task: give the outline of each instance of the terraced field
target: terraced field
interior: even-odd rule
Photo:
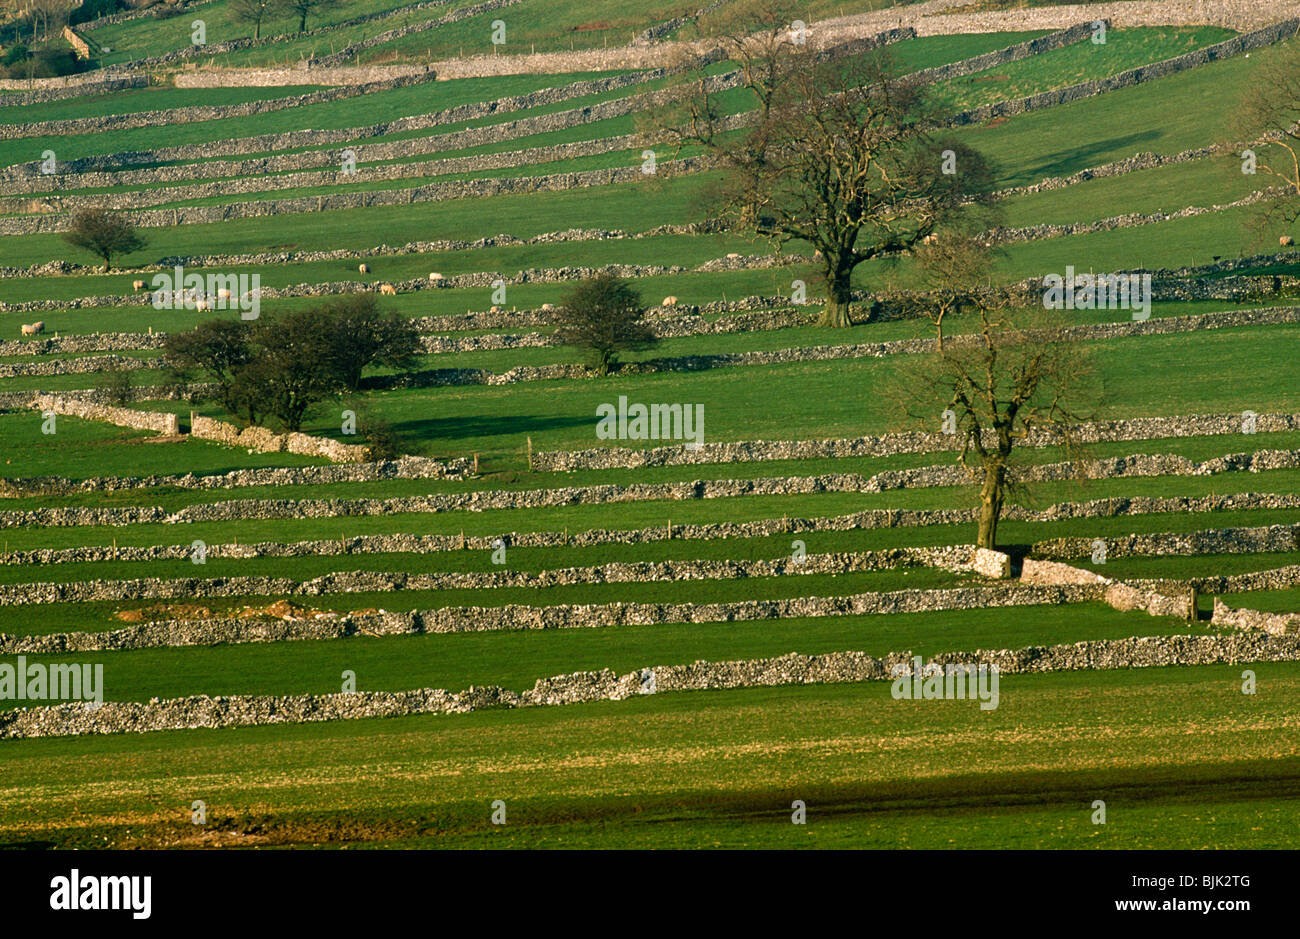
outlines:
[[[1151,273],[1149,319],[1123,309],[1067,311],[1069,340],[1090,357],[1099,391],[1077,454],[1050,437],[1028,439],[994,552],[976,548],[979,488],[959,466],[956,439],[904,413],[896,392],[932,352],[930,319],[869,315],[873,301],[927,284],[910,254],[858,265],[853,326],[817,325],[826,293],[812,246],[723,229],[707,202],[722,173],[699,148],[652,144],[658,169],[646,174],[642,114],[672,82],[656,55],[706,34],[729,5],[361,0],[322,9],[303,34],[281,16],[255,42],[225,0],[208,0],[169,18],[134,14],[84,27],[108,76],[142,81],[35,100],[32,88],[0,90],[0,561],[0,665],[103,667],[90,705],[0,692],[0,844],[87,848],[247,846],[730,848],[1294,848],[1300,813],[1300,306],[1292,224],[1249,225],[1271,178],[1241,173],[1238,104],[1268,67],[1296,60],[1298,25],[1280,6],[1273,31],[1187,17],[1177,25],[1109,25],[1104,44],[1051,4],[1034,4],[1036,29],[982,31],[904,3],[805,4],[814,42],[850,64],[885,53],[891,75],[923,75],[956,140],[987,154],[995,169],[997,279],[1007,284],[1073,271]],[[211,309],[158,310],[146,285],[175,269],[257,278],[262,318],[318,309],[323,297],[372,295],[419,331],[411,362],[367,368],[358,391],[321,400],[301,425],[311,444],[212,429],[238,420],[200,386],[178,388],[164,358],[167,338],[213,318]],[[659,341],[602,376],[558,333],[554,312],[575,284],[603,270],[629,280]],[[890,668],[913,660],[996,665],[993,701],[900,699]],[[602,439],[597,418],[621,400],[696,408],[699,440]],[[147,243],[104,266],[62,238],[78,212],[104,206],[130,217]],[[354,458],[356,416],[392,427],[400,459]],[[745,115],[757,104],[726,59],[710,65],[726,113]],[[978,336],[979,318],[963,312],[944,321],[951,337]],[[300,77],[243,73],[306,59]],[[493,53],[537,62],[493,75]],[[188,41],[194,17],[206,19],[208,49]],[[491,21],[504,20],[508,42],[493,50]]]

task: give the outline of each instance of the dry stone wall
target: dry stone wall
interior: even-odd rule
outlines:
[[[543,106],[603,92],[631,87],[662,76],[663,71],[645,71],[586,80],[492,101],[475,102],[423,115],[414,115],[372,125],[331,130],[303,130],[208,142],[197,152],[193,146],[162,147],[144,151],[126,151],[61,162],[59,177],[74,184],[85,178],[88,185],[111,186],[124,179],[140,183],[176,181],[209,172],[219,176],[316,168],[339,161],[338,152],[282,153],[256,161],[214,162],[212,170],[203,168],[214,158],[353,143],[360,162],[418,155],[466,147],[576,126],[582,123],[631,113],[630,103],[617,99],[566,111],[427,138],[367,145],[357,143],[364,139],[433,128]],[[0,177],[45,185],[38,160],[0,170]],[[152,164],[202,159],[205,166],[189,165],[167,169]],[[131,166],[148,166],[130,177],[121,174]]]
[[[1138,67],[1115,75],[1033,95],[1010,101],[997,102],[957,113],[948,120],[951,126],[985,123],[994,118],[1010,116],[1060,105],[1161,78],[1205,64],[1238,55],[1294,37],[1300,27],[1300,19],[1291,18],[1164,61]]]
[[[802,617],[879,615],[1096,601],[1099,591],[1093,587],[1027,586],[1007,583],[942,590],[906,590],[827,597],[812,597],[705,604],[637,603],[538,606],[452,607],[409,612],[332,615],[264,623],[245,618],[188,620],[135,625],[103,633],[79,632],[32,636],[0,636],[2,654],[45,654],[270,641],[341,639],[356,635],[383,636],[550,629],[592,629],[616,626],[764,621]]]
[[[702,444],[699,448],[677,445],[643,449],[607,447],[578,451],[546,451],[533,454],[534,468],[546,471],[564,471],[765,461],[878,457],[910,453],[957,451],[962,443],[953,435],[911,432],[825,440],[747,441]],[[1075,430],[1084,444],[1203,436],[1233,435],[1242,433],[1241,414],[1211,414],[1100,421],[1082,425]],[[1300,430],[1300,413],[1263,413],[1256,416],[1256,433],[1270,433]],[[1050,432],[1039,431],[1030,435],[1021,445],[1039,448],[1059,444],[1059,439]]]
[[[31,406],[39,411],[74,416],[87,420],[100,421],[134,429],[151,431],[166,435],[179,435],[178,420],[176,414],[146,412],[125,408],[108,406],[82,400],[48,395],[39,395],[31,400]]]
[[[538,572],[516,571],[417,573],[356,570],[339,571],[305,581],[284,577],[250,576],[128,579],[75,582],[34,582],[0,586],[0,605],[36,605],[73,602],[225,598],[249,596],[284,596],[307,597],[346,593],[524,588],[539,589],[580,584],[637,583],[694,580],[726,580],[806,575],[837,575],[926,566],[940,566],[955,571],[979,570],[985,558],[969,546],[879,552],[820,554],[755,561],[685,561],[612,563],[596,567],[553,569]],[[1003,568],[1009,576],[1009,557],[1001,555]]]
[[[454,9],[438,19],[411,24],[386,31],[348,45],[338,52],[327,56],[313,57],[313,64],[323,67],[337,66],[355,57],[359,52],[418,33],[429,31],[439,27],[515,5],[522,0],[486,0],[484,2]]]
[[[402,205],[523,193],[564,191],[639,181],[645,178],[638,166],[544,175],[440,182],[408,189],[329,193],[324,195],[139,211],[133,220],[137,227],[148,228],[210,223],[241,218],[255,218],[367,207]],[[71,222],[67,215],[0,217],[0,235],[14,235],[65,231]],[[658,178],[689,174],[702,168],[705,161],[697,156],[658,163]]]
[[[146,127],[165,127],[178,124],[257,115],[411,86],[435,80],[436,75],[430,71],[417,75],[400,77],[370,84],[332,88],[286,97],[250,101],[232,105],[194,106],[155,111],[133,112],[95,117],[25,123],[0,124],[0,139],[7,139],[96,133]]]
[[[0,528],[108,526],[290,518],[327,518],[551,507],[563,505],[597,505],[641,501],[667,501],[854,491],[852,473],[829,476],[738,480],[705,480],[687,484],[612,485],[519,491],[482,491],[377,499],[281,500],[235,500],[186,506],[172,513],[158,506],[100,508],[70,507],[0,511]],[[571,537],[552,532],[537,536],[519,535],[518,545],[563,544],[634,543],[671,537],[730,537],[754,537],[781,532],[888,528],[971,523],[977,517],[974,509],[912,510],[880,509],[829,518],[699,526],[679,526],[618,532],[585,532]],[[1300,493],[1244,493],[1195,497],[1121,497],[1055,504],[1039,511],[1013,504],[1004,511],[1005,520],[1047,522],[1073,518],[1098,518],[1182,512],[1198,513],[1300,508]],[[470,541],[446,537],[448,546],[463,547]],[[490,544],[495,539],[473,539]]]
[[[183,201],[326,186],[343,186],[409,179],[427,179],[456,174],[542,165],[547,163],[627,150],[636,145],[640,137],[634,135],[573,142],[519,151],[483,154],[410,164],[392,164],[360,167],[353,172],[344,172],[342,168],[278,175],[271,178],[258,176],[114,194],[114,210],[141,209]],[[69,212],[101,206],[104,196],[95,194],[48,195],[35,199],[29,196],[0,196],[0,213]]]
[[[137,75],[118,78],[102,79],[88,84],[54,87],[36,88],[26,91],[10,93],[0,93],[0,107],[19,106],[48,103],[83,96],[112,94],[149,87],[149,79],[147,75]],[[4,87],[5,83],[0,82],[0,88]]]
[[[1300,550],[1300,525],[1280,525],[1220,528],[1189,532],[1172,532],[1101,538],[1060,538],[1035,542],[1030,553],[1044,558],[1071,559],[1089,556],[1094,549],[1094,541],[1101,541],[1109,558],[1156,556],[1191,556],[1236,553],[1282,553]]]
[[[106,702],[94,708],[75,703],[0,711],[0,738],[16,738],[154,731],[403,716],[428,713],[451,714],[491,708],[549,706],[604,700],[623,700],[642,693],[646,676],[653,675],[657,692],[891,680],[896,666],[911,666],[912,652],[893,653],[878,659],[858,651],[808,656],[795,653],[768,659],[646,667],[620,676],[609,670],[578,672],[538,680],[533,688],[520,694],[497,686],[473,687],[459,693],[427,688],[401,692],[359,692],[324,695],[190,697],[142,702]],[[1300,660],[1300,637],[1242,631],[1228,634],[1140,637],[1004,650],[939,653],[930,658],[939,666],[977,664],[996,666],[1002,675],[1078,670],[1246,663]]]
[[[27,497],[37,495],[64,495],[82,492],[110,492],[137,489],[174,489],[195,490],[322,485],[349,482],[365,482],[395,479],[440,479],[461,477],[470,474],[470,462],[463,458],[446,461],[414,456],[403,456],[399,460],[303,467],[272,467],[237,470],[222,474],[198,475],[193,473],[134,477],[93,477],[81,479],[48,476],[42,477],[0,478],[0,498]]]
[[[1261,631],[1271,636],[1293,636],[1300,635],[1300,614],[1277,614],[1244,609],[1230,608],[1215,598],[1211,622],[1215,625],[1248,631]]]
[[[993,68],[1090,39],[1093,33],[1092,22],[1083,22],[1033,39],[956,62],[917,71],[908,77],[922,85],[929,85]]]
[[[266,428],[253,426],[240,429],[231,424],[192,414],[190,435],[197,439],[211,440],[230,446],[275,453],[282,452],[321,457],[340,463],[363,463],[369,460],[369,448],[365,446],[344,444],[329,438],[320,438],[296,432],[277,434]]]

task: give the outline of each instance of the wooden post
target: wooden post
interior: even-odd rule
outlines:
[[[527,439],[527,454],[528,468],[531,473],[533,470],[533,448],[530,435]]]
[[[473,472],[476,476],[479,472],[479,455],[477,452],[474,454],[473,467]]]
[[[671,540],[672,535],[672,531],[671,520],[669,519],[667,523],[666,530],[666,539]]]
[[[1198,602],[1198,590],[1193,584],[1189,589],[1189,597],[1188,622],[1197,622],[1199,619]]]

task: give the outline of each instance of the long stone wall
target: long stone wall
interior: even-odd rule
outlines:
[[[638,144],[639,134],[572,142],[524,150],[474,155],[423,162],[364,166],[345,173],[341,167],[324,170],[291,173],[270,177],[256,176],[115,194],[113,205],[117,211],[147,208],[184,201],[326,186],[344,186],[410,179],[428,179],[456,174],[542,165],[553,162],[629,150]],[[0,213],[31,213],[72,212],[102,205],[103,195],[79,193],[63,195],[0,197]]]
[[[176,414],[147,412],[125,408],[108,406],[82,400],[48,395],[38,395],[32,399],[31,406],[39,411],[74,416],[87,420],[100,421],[139,430],[147,430],[166,435],[179,435],[178,419]]]
[[[1287,194],[1286,187],[1269,187],[1228,203],[1205,206],[1188,206],[1173,212],[1129,213],[1088,222],[1057,224],[1046,223],[1018,228],[993,228],[984,233],[992,244],[1002,245],[1115,230],[1196,217],[1208,214],[1215,214],[1279,199]]]
[[[112,94],[149,87],[149,79],[148,75],[135,75],[119,78],[101,79],[92,83],[71,86],[36,88],[28,91],[9,93],[0,93],[0,107],[22,106],[26,105],[48,103],[77,97]]]
[[[329,518],[402,514],[433,514],[461,511],[472,512],[653,501],[686,501],[753,496],[796,495],[858,491],[862,477],[855,474],[835,474],[825,476],[730,480],[700,480],[690,483],[607,485],[517,491],[510,490],[439,493],[410,497],[316,500],[237,500],[188,505],[172,513],[158,505],[104,508],[70,507],[0,511],[0,528],[76,527],[293,518]],[[1079,502],[1062,502],[1038,511],[1015,505],[1007,507],[1002,518],[1014,521],[1057,521],[1069,518],[1096,518],[1179,512],[1195,513],[1300,508],[1300,493],[1244,493],[1195,497],[1117,497]],[[682,526],[687,531],[703,528],[717,533],[712,537],[726,537],[748,531],[747,537],[784,531],[906,527],[971,523],[977,516],[976,509],[905,510],[880,508],[837,518],[711,526]],[[633,542],[647,540],[648,530],[614,533],[612,540]],[[590,532],[572,539],[572,543],[593,543]],[[521,543],[539,543],[524,536]],[[565,543],[553,532],[554,543]]]
[[[625,375],[708,370],[718,368],[766,366],[801,362],[870,358],[933,352],[937,342],[931,338],[868,343],[788,348],[784,349],[658,358],[623,364],[619,371]],[[1159,335],[1236,326],[1300,322],[1300,308],[1275,308],[1267,310],[1246,310],[1149,319],[1145,321],[1093,324],[1068,327],[1062,331],[1065,339],[1073,341],[1152,335]],[[502,373],[472,368],[432,369],[389,376],[372,376],[364,379],[364,388],[377,389],[471,385],[503,385],[523,382],[589,378],[595,374],[580,364],[518,366]],[[950,347],[976,342],[974,335],[959,335],[946,340]],[[489,275],[481,275],[487,284]]]
[[[243,576],[168,578],[145,578],[72,582],[33,582],[0,586],[0,605],[38,605],[73,602],[226,598],[249,596],[283,596],[309,597],[343,593],[495,589],[518,588],[537,589],[582,584],[638,583],[692,580],[727,580],[806,575],[836,575],[931,566],[962,572],[972,570],[973,545],[858,553],[809,554],[801,558],[785,557],[772,560],[689,560],[660,562],[610,563],[603,566],[524,571],[410,573],[366,570],[344,570],[303,581],[287,577]]]
[[[954,434],[907,432],[827,440],[753,441],[706,443],[695,449],[684,444],[642,449],[606,447],[577,451],[540,451],[533,455],[533,467],[545,471],[563,471],[765,461],[878,457],[909,453],[956,451],[962,444]],[[1213,414],[1139,418],[1089,422],[1074,429],[1082,444],[1182,437],[1231,435],[1243,432],[1241,414]],[[1300,430],[1300,413],[1261,413],[1256,416],[1256,433],[1270,433]],[[1054,434],[1038,430],[1021,442],[1020,446],[1041,447],[1057,445],[1060,441]]]
[[[330,193],[325,195],[140,211],[132,220],[137,227],[148,228],[210,223],[235,219],[311,213],[330,210],[382,206],[404,205],[511,194],[561,191],[645,180],[639,165],[634,166],[535,176],[439,182],[409,189]],[[65,231],[71,223],[68,216],[0,217],[0,235],[17,235]],[[690,157],[658,163],[658,177],[665,178],[697,172],[703,164],[702,158]]]
[[[214,441],[225,445],[272,453],[284,452],[321,457],[342,463],[361,463],[369,460],[368,446],[344,444],[329,438],[321,438],[295,432],[276,434],[267,428],[252,426],[241,429],[233,425],[198,415],[192,415],[190,434],[194,438]]]
[[[91,709],[80,703],[16,709],[0,712],[0,738],[14,738],[206,728],[467,712],[489,708],[551,706],[602,700],[624,700],[641,694],[648,676],[653,675],[656,693],[732,688],[862,682],[894,679],[895,666],[911,667],[912,653],[892,653],[878,659],[858,651],[817,655],[790,654],[769,659],[645,667],[620,676],[609,670],[580,672],[539,679],[531,690],[519,693],[498,686],[474,687],[456,694],[428,688],[402,692],[359,692],[323,695],[193,697],[142,702],[106,702]],[[1300,660],[1300,636],[1272,636],[1261,632],[1236,632],[1223,635],[1183,635],[1104,640],[1022,649],[940,653],[930,659],[939,666],[977,664],[996,666],[1002,675],[1078,670],[1246,663]]]
[[[1029,40],[960,61],[923,69],[911,74],[908,78],[922,85],[930,85],[993,68],[1090,39],[1093,32],[1092,22],[1082,22],[1072,26]]]
[[[0,636],[2,654],[44,654],[273,641],[340,639],[358,635],[386,636],[553,629],[596,629],[614,626],[764,621],[802,617],[881,615],[1096,601],[1101,591],[1092,586],[1027,586],[1003,581],[995,585],[970,586],[944,590],[905,590],[826,597],[812,597],[703,604],[667,604],[623,603],[543,606],[453,607],[398,613],[349,614],[258,623],[248,618],[184,620],[141,624],[98,633],[80,632],[30,636]]]
[[[89,356],[28,362],[0,363],[0,378],[50,376],[72,374],[95,374],[107,371],[131,371],[157,368],[157,360],[114,355],[102,356]]]
[[[139,477],[94,477],[79,479],[52,476],[12,478],[0,478],[0,498],[28,497],[38,495],[63,495],[88,492],[111,492],[138,489],[173,489],[198,490],[321,485],[349,482],[367,482],[394,479],[440,479],[461,477],[470,474],[470,462],[463,458],[446,461],[414,456],[402,456],[399,460],[303,467],[269,467],[235,470],[227,473],[207,475],[185,474],[157,474]]]
[[[60,163],[61,175],[73,184],[84,177],[97,186],[118,185],[114,180],[128,179],[137,182],[165,182],[189,176],[165,175],[155,164],[203,159],[204,165],[213,158],[252,154],[278,154],[252,163],[218,163],[212,172],[221,177],[242,170],[250,172],[272,172],[319,167],[340,161],[337,153],[279,153],[290,150],[350,143],[358,153],[359,162],[456,149],[570,127],[580,123],[632,113],[629,103],[618,99],[598,103],[587,107],[441,135],[427,143],[435,149],[419,150],[379,149],[417,146],[421,140],[362,145],[358,142],[371,138],[428,129],[543,106],[607,91],[631,87],[662,76],[662,71],[645,71],[580,81],[492,101],[473,102],[421,115],[414,115],[365,126],[326,130],[302,130],[207,142],[200,148],[188,145],[92,156]],[[39,160],[0,169],[0,177],[41,181]],[[200,164],[172,169],[192,176],[206,171]],[[131,167],[146,166],[141,175],[124,177],[120,174]],[[108,175],[98,177],[85,175],[102,171]]]
[[[321,68],[340,65],[364,51],[421,32],[425,32],[466,19],[515,5],[522,0],[486,0],[480,3],[454,9],[439,19],[398,27],[350,44],[339,51],[327,56],[313,57],[312,62]]]
[[[1281,525],[1218,528],[1189,532],[1171,532],[1092,538],[1077,537],[1049,539],[1033,543],[1030,554],[1052,559],[1075,559],[1089,556],[1095,547],[1095,542],[1100,541],[1109,559],[1129,557],[1180,556],[1238,553],[1282,553],[1300,550],[1300,525]]]
[[[192,89],[236,87],[288,87],[297,85],[328,86],[363,84],[422,74],[430,67],[424,64],[401,65],[341,66],[329,68],[312,67],[308,65],[290,67],[248,68],[205,67],[177,72],[170,77],[174,87]]]
[[[1215,597],[1211,622],[1215,625],[1248,631],[1259,630],[1271,636],[1291,636],[1300,635],[1300,613],[1278,614],[1245,609],[1230,608]]]
[[[130,112],[103,116],[23,123],[0,124],[0,139],[9,139],[97,133],[144,127],[165,127],[180,123],[200,122],[256,115],[338,100],[431,82],[437,77],[432,71],[420,74],[389,79],[370,84],[330,88],[286,97],[256,100],[230,105],[193,106],[154,111]]]
[[[953,114],[948,120],[950,127],[984,123],[994,118],[1012,116],[1076,101],[1172,75],[1204,64],[1239,55],[1294,37],[1300,27],[1300,19],[1291,18],[1167,60],[1138,67],[1118,74],[1012,100],[993,103]]]

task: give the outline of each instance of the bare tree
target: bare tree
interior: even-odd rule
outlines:
[[[260,31],[264,20],[285,8],[284,0],[231,0],[229,8],[235,20],[253,25],[255,31],[253,39],[260,39]]]
[[[933,352],[910,357],[900,371],[896,395],[906,413],[932,431],[937,424],[959,442],[959,458],[979,487],[978,546],[992,549],[996,544],[998,525],[1008,498],[1018,486],[1016,448],[1032,435],[1044,434],[1063,450],[1068,460],[1083,455],[1077,426],[1090,418],[1098,395],[1086,348],[1070,337],[1060,314],[1026,302],[1023,293],[986,282],[988,246],[979,241],[953,239],[948,246],[928,245],[918,250],[926,281],[943,286],[915,300],[933,328]],[[954,319],[969,328],[954,332]]]
[[[646,130],[680,147],[699,146],[715,160],[722,179],[706,191],[711,214],[728,222],[733,229],[768,236],[778,244],[799,243],[811,246],[829,295],[821,323],[831,326],[851,326],[852,276],[859,265],[872,259],[900,257],[942,227],[979,212],[991,223],[993,170],[981,155],[961,142],[939,136],[942,124],[925,103],[919,85],[896,72],[882,51],[840,56],[830,51],[814,51],[790,29],[785,11],[771,0],[763,0],[749,12],[743,29],[714,40],[737,69],[736,79],[752,108],[737,115],[737,96],[709,68],[716,57],[698,47],[674,68],[675,79],[656,111],[657,127]]]
[[[1289,226],[1300,219],[1300,48],[1289,42],[1270,51],[1253,76],[1235,113],[1232,128],[1241,141],[1255,141],[1248,149],[1250,153],[1240,155],[1240,170],[1267,176],[1277,191],[1273,197],[1262,202],[1249,217],[1260,235],[1278,225]],[[1237,172],[1238,162],[1233,160],[1233,172]]]
[[[339,0],[286,0],[285,6],[288,11],[299,17],[299,33],[305,32],[307,28],[307,22],[308,16],[335,4]]]

